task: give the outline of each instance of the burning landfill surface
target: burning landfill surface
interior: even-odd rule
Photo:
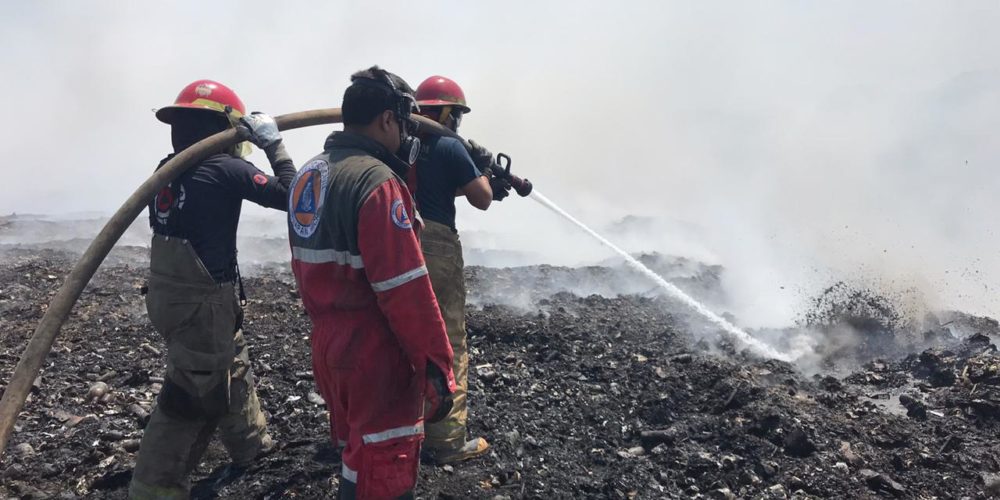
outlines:
[[[468,267],[469,307],[471,433],[490,437],[494,448],[486,457],[453,466],[421,468],[418,495],[423,498],[632,498],[987,497],[999,486],[1000,357],[995,346],[1000,327],[995,320],[956,313],[928,315],[916,321],[891,298],[838,283],[818,297],[798,328],[760,333],[780,344],[808,331],[813,337],[814,369],[757,357],[725,335],[705,335],[713,330],[629,269],[610,265],[578,268],[539,266],[508,268]],[[163,379],[164,349],[148,322],[139,290],[144,281],[147,250],[123,245],[115,250],[82,296],[48,358],[0,465],[0,496],[28,498],[124,498],[142,430]],[[310,328],[287,268],[260,266],[246,284],[251,296],[246,327],[259,389],[278,448],[239,477],[219,477],[227,456],[216,441],[193,476],[195,498],[323,498],[335,489],[340,458],[329,443],[327,413],[312,380],[308,333]],[[0,257],[0,372],[10,374],[27,339],[77,255],[70,250],[6,245]],[[692,295],[710,302],[719,298],[722,268],[646,254],[641,261]]]

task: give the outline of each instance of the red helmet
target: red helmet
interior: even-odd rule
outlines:
[[[183,88],[177,97],[173,105],[164,107],[155,111],[156,118],[165,123],[171,124],[176,111],[184,109],[196,109],[213,111],[225,114],[225,110],[227,106],[231,107],[233,118],[238,118],[246,114],[246,109],[242,101],[233,90],[223,84],[210,80],[198,80]]]
[[[417,106],[454,106],[459,108],[464,113],[468,113],[472,110],[467,106],[464,93],[459,85],[451,79],[441,76],[431,76],[425,80],[418,86],[415,97],[417,101]]]

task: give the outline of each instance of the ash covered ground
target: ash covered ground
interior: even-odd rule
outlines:
[[[917,324],[905,320],[884,297],[838,285],[817,299],[807,328],[823,341],[814,348],[819,373],[782,362],[757,358],[712,331],[636,275],[615,267],[571,268],[536,266],[504,269],[468,268],[471,430],[494,444],[489,456],[452,467],[422,466],[417,495],[423,498],[797,498],[819,497],[986,498],[997,485],[1000,468],[1000,357],[994,344],[1000,332],[996,321],[957,313],[939,314]],[[142,429],[163,377],[164,346],[147,321],[139,289],[144,282],[146,249],[119,246],[91,282],[54,345],[0,464],[0,496],[27,498],[124,498]],[[195,498],[325,498],[335,488],[339,457],[329,444],[327,415],[314,391],[309,353],[308,324],[287,269],[275,265],[260,268],[245,282],[251,298],[245,327],[262,400],[279,447],[239,477],[216,481],[227,456],[216,442],[193,477]],[[0,251],[0,374],[10,374],[27,339],[77,256],[70,250],[7,246]],[[643,258],[655,270],[702,300],[720,301],[719,268],[649,254]],[[797,330],[758,332],[780,342]]]

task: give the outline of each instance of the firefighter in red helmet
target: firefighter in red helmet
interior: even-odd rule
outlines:
[[[433,76],[424,80],[417,88],[416,97],[424,113],[429,114],[424,108],[432,106],[439,116],[433,118],[440,123],[445,124],[447,120],[447,115],[453,110],[458,111],[454,117],[460,121],[462,115],[471,112],[466,100],[464,92],[458,84],[451,79],[441,76]],[[453,130],[458,129],[456,124]]]
[[[468,407],[467,403],[468,369],[469,364],[465,318],[466,295],[462,248],[455,222],[456,196],[464,196],[471,205],[481,210],[487,210],[494,200],[500,201],[507,195],[511,185],[503,179],[491,176],[492,153],[474,143],[471,155],[458,139],[439,136],[425,136],[415,170],[416,204],[426,226],[421,234],[421,245],[432,284],[447,330],[454,355],[453,369],[457,385],[452,410],[443,420],[426,426],[425,457],[439,464],[453,463],[483,455],[490,447],[483,437],[467,438]],[[418,86],[415,96],[422,115],[438,122],[454,131],[460,126],[463,116],[471,111],[461,88],[455,81],[442,76],[431,76]]]
[[[241,473],[248,463],[273,446],[254,386],[242,326],[244,294],[236,260],[236,233],[243,199],[268,207],[285,211],[288,188],[296,172],[273,119],[261,113],[246,114],[245,105],[229,87],[210,80],[198,80],[183,88],[173,105],[157,110],[156,118],[170,125],[173,152],[161,164],[198,141],[236,126],[241,136],[265,151],[275,175],[267,175],[242,158],[250,148],[245,142],[209,155],[165,187],[149,204],[149,217],[153,235],[150,250],[150,270],[146,303],[150,321],[167,343],[166,375],[157,403],[144,432],[129,491],[130,498],[149,499],[189,498],[189,474],[197,465],[216,429],[233,463],[226,473]]]

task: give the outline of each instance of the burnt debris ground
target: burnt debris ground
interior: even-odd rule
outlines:
[[[1000,332],[996,321],[953,313],[927,330],[911,330],[905,344],[891,340],[903,334],[895,322],[859,321],[862,347],[852,349],[860,363],[843,375],[806,375],[787,363],[756,358],[718,337],[694,337],[685,312],[638,283],[635,293],[611,298],[560,291],[559,283],[571,278],[599,289],[615,273],[604,267],[569,269],[544,266],[506,269],[470,268],[468,326],[471,350],[470,389],[472,434],[487,436],[494,448],[487,457],[449,467],[422,466],[417,493],[422,498],[797,498],[819,497],[986,498],[999,484],[1000,360],[994,342]],[[147,322],[140,289],[145,277],[145,249],[118,248],[87,289],[55,343],[0,464],[0,497],[43,498],[124,498],[142,429],[163,377],[163,344]],[[251,298],[245,323],[259,389],[278,448],[241,474],[224,471],[225,454],[215,442],[193,476],[196,498],[325,498],[336,486],[339,456],[329,443],[324,402],[314,393],[309,352],[309,328],[290,274],[278,266],[245,280]],[[76,259],[67,251],[7,249],[0,256],[0,374],[9,374],[49,300]],[[709,270],[685,285],[710,295],[719,270]],[[825,366],[835,368],[845,348],[826,351]],[[838,326],[826,317],[815,326],[833,333]]]

